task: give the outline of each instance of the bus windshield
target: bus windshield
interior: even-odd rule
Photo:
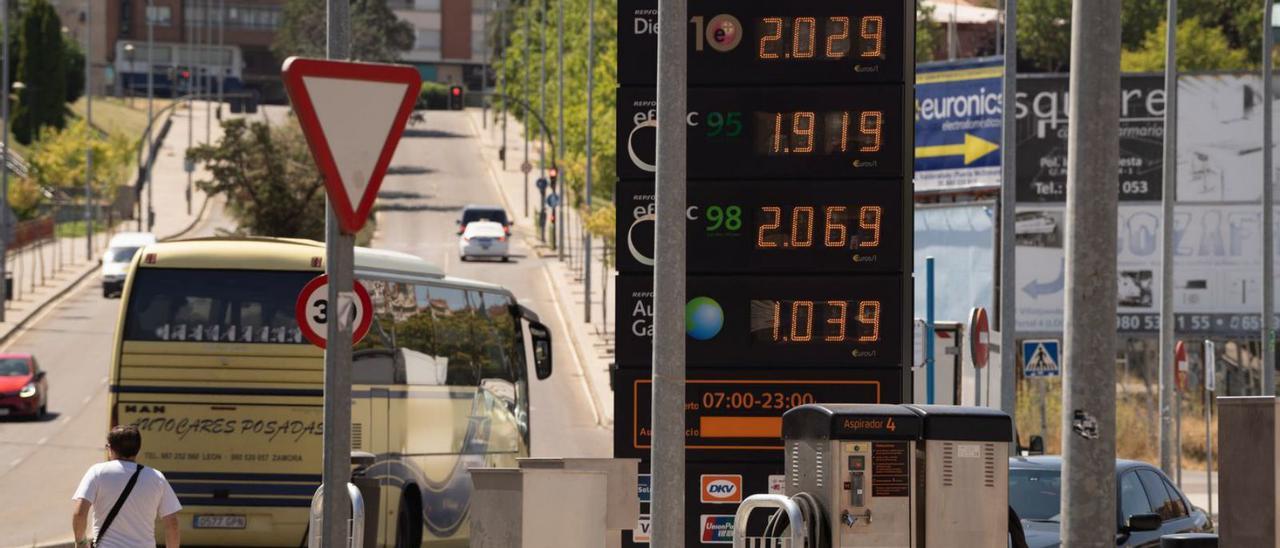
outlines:
[[[300,290],[318,273],[293,271],[174,269],[140,268],[135,272],[124,330],[125,341],[166,341],[307,344],[295,321],[295,303]]]

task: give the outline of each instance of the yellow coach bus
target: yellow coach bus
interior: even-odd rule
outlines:
[[[310,501],[320,482],[322,469],[322,351],[306,341],[295,320],[295,303],[302,286],[322,272],[324,247],[314,241],[256,238],[194,240],[150,245],[136,253],[124,290],[110,380],[111,424],[137,424],[145,439],[139,461],[166,473],[184,507],[181,517],[184,545],[303,546]],[[374,307],[372,328],[354,348],[352,450],[376,455],[366,474],[380,483],[378,539],[383,546],[466,546],[472,488],[468,467],[513,466],[530,448],[528,370],[531,362],[540,380],[551,375],[550,333],[509,291],[491,284],[452,278],[415,256],[359,247],[355,253],[355,278],[369,291]]]

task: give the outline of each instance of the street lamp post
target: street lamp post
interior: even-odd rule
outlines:
[[[154,8],[152,0],[148,0],[147,5],[148,12],[147,17],[147,39],[148,43],[147,56],[147,115],[148,121],[146,133],[147,149],[147,165],[145,182],[147,194],[146,226],[148,231],[153,230],[154,216],[153,197],[151,175],[151,166],[154,162],[153,154],[154,150],[152,127],[154,120],[153,106],[154,92],[154,18],[150,12]]]
[[[123,50],[125,58],[128,63],[130,71],[132,70],[135,57],[135,46],[131,43],[129,43],[124,46]],[[129,106],[133,107],[133,97],[132,90],[127,86],[123,85],[123,75],[117,76],[117,83],[122,89],[129,99]]]
[[[4,127],[3,136],[3,164],[0,164],[0,211],[7,210],[8,206],[9,134],[10,123],[9,106],[9,69],[10,63],[8,14],[9,10],[8,0],[0,0],[0,27],[2,27],[3,53],[2,66],[0,70],[3,83],[0,87],[4,92],[6,96],[4,101],[0,101],[0,114],[3,118]],[[0,233],[0,322],[5,321],[5,311],[7,300],[6,288],[4,282],[6,265],[4,259],[7,253],[7,247],[2,233]],[[15,89],[20,82],[14,82]]]

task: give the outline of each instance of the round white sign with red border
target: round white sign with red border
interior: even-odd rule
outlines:
[[[295,307],[296,320],[303,335],[313,344],[321,348],[326,348],[327,336],[327,320],[335,313],[341,313],[345,308],[353,326],[353,345],[363,339],[370,329],[372,321],[372,301],[367,291],[358,281],[353,284],[353,293],[340,297],[340,303],[336,310],[328,304],[327,274],[323,274],[308,282],[300,292]]]

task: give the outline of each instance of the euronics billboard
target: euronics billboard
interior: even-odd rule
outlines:
[[[1001,180],[1000,159],[1002,100],[1001,76],[1003,71],[1001,58],[984,58],[960,62],[928,63],[917,66],[915,105],[915,190],[920,191],[946,191],[998,186]]]

